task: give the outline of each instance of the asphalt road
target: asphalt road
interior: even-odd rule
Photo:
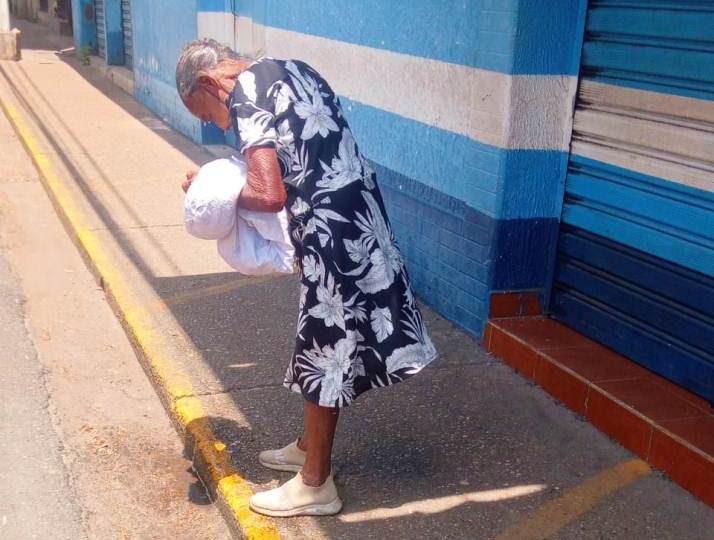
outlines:
[[[0,363],[3,373],[0,377],[0,453],[3,457],[3,466],[0,470],[0,536],[7,539],[36,538],[52,538],[74,540],[87,538],[83,524],[81,505],[71,487],[68,471],[62,457],[62,442],[54,428],[51,415],[49,395],[46,384],[46,374],[25,325],[24,301],[20,292],[17,278],[11,274],[8,264],[0,251],[0,344]]]
[[[219,540],[230,538],[225,523],[193,473],[190,460],[183,455],[183,447],[156,394],[140,366],[124,332],[59,221],[28,158],[4,118],[0,115],[0,318],[0,540],[162,539]]]

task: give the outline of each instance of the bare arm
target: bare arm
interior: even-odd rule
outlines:
[[[248,173],[246,186],[242,190],[238,200],[238,206],[250,210],[266,212],[278,212],[283,209],[287,196],[280,170],[276,150],[272,148],[252,148],[245,151]]]
[[[185,194],[188,190],[199,171],[195,169],[191,169],[186,172],[185,179],[182,183],[182,188]]]
[[[248,173],[247,182],[240,194],[237,205],[250,210],[276,213],[283,209],[287,196],[279,168],[276,151],[271,148],[254,148],[246,151]],[[198,170],[189,170],[186,174],[186,178],[182,183],[183,192],[187,192],[197,174]]]

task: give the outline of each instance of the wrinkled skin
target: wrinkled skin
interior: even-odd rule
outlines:
[[[188,110],[201,121],[213,123],[225,131],[231,128],[232,124],[227,102],[235,86],[237,77],[249,65],[246,61],[227,60],[218,64],[214,69],[200,73],[197,82],[197,89],[183,102]],[[241,192],[238,202],[239,206],[250,210],[270,212],[279,212],[284,206],[287,196],[282,180],[276,151],[272,148],[254,148],[246,151],[245,156],[248,168],[247,185]],[[182,184],[182,188],[186,193],[197,173],[197,170],[189,170]]]

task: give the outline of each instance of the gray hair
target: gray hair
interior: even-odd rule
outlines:
[[[210,38],[203,38],[190,42],[184,46],[179,57],[176,68],[176,81],[177,89],[181,99],[185,102],[197,88],[197,81],[199,74],[203,71],[209,71],[225,60],[239,60],[248,58],[235,52],[233,49]]]

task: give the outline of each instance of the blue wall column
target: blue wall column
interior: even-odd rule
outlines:
[[[106,52],[106,63],[109,65],[120,65],[124,64],[124,38],[122,30],[122,21],[121,0],[104,0],[105,20]]]
[[[562,140],[560,149],[515,149],[503,154],[500,166],[501,180],[498,191],[497,216],[491,253],[490,288],[492,292],[530,290],[538,292],[546,306],[552,279],[559,225],[563,202],[565,177],[567,170],[569,140]],[[513,72],[521,76],[566,77],[574,83],[578,76],[587,4],[587,0],[519,0],[512,56]],[[540,117],[540,111],[519,106],[517,122],[528,122]]]
[[[74,40],[77,51],[83,47],[87,46],[93,49],[97,48],[97,40],[94,5],[93,0],[72,0],[73,29]]]

